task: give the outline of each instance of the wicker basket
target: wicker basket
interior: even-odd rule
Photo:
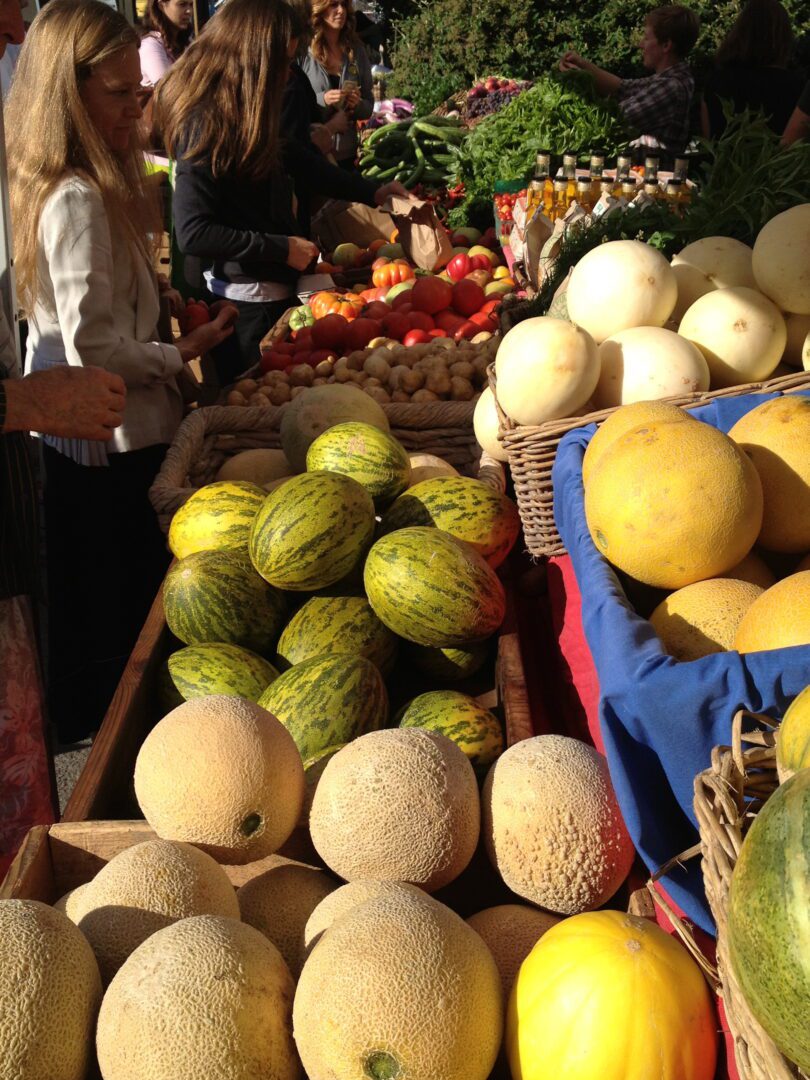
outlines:
[[[654,879],[667,874],[674,864],[697,854],[701,854],[705,892],[717,929],[717,962],[715,967],[702,954],[688,926],[649,883],[653,898],[664,910],[679,935],[704,971],[723,1002],[729,1028],[734,1040],[735,1057],[740,1080],[810,1080],[809,1076],[787,1060],[751,1013],[730,963],[728,935],[728,902],[732,877],[744,838],[758,811],[778,786],[774,732],[777,726],[768,717],[741,710],[734,715],[730,746],[715,747],[710,767],[696,776],[694,802],[701,844],[660,869]],[[742,731],[745,720],[754,720],[770,730]]]
[[[537,426],[519,426],[507,417],[497,401],[497,382],[493,363],[488,370],[499,419],[499,437],[506,451],[521,517],[527,549],[535,557],[562,555],[566,553],[555,523],[553,505],[552,470],[560,441],[569,431],[594,423],[599,425],[616,411],[615,407],[578,416],[549,421]],[[664,399],[670,403],[688,409],[696,408],[718,398],[735,397],[747,394],[776,392],[789,393],[810,389],[810,372],[802,371],[760,382]]]
[[[248,407],[214,406],[193,411],[181,424],[150,492],[150,497],[163,529],[167,531],[172,515],[198,488],[212,481],[226,459],[244,450],[260,448],[281,448],[280,425],[286,405],[275,407]],[[399,440],[409,453],[427,453],[439,456],[465,474],[475,475],[502,490],[504,486],[503,469],[499,462],[482,455],[473,431],[474,402],[448,402],[423,404],[392,404],[382,406],[389,420],[392,435]]]

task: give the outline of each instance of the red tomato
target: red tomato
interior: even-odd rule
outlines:
[[[419,329],[411,329],[405,336],[402,343],[406,346],[428,343],[431,341],[431,337],[427,331]]]
[[[203,302],[193,301],[189,301],[184,311],[178,320],[182,333],[187,334],[199,327],[205,325],[210,322],[210,315],[207,307]]]
[[[470,316],[470,321],[476,324],[482,330],[493,332],[498,329],[498,319],[493,315],[479,311]]]
[[[381,321],[365,317],[359,317],[350,324],[342,342],[342,348],[347,352],[365,348],[372,339],[381,335],[382,325]]]
[[[363,318],[382,320],[390,313],[391,309],[383,300],[373,300],[362,313]]]
[[[296,356],[302,352],[312,350],[312,342],[311,337],[306,339],[302,338],[297,339],[294,345],[293,354]]]
[[[429,338],[447,338],[450,336],[446,330],[437,328],[428,331]]]
[[[317,348],[330,348],[340,351],[343,346],[349,326],[348,322],[341,314],[329,314],[317,320],[312,329],[312,344]]]
[[[481,254],[476,254],[469,259],[471,270],[492,270],[492,263],[488,256]]]
[[[483,314],[488,314],[492,313],[500,307],[501,303],[500,297],[499,298],[486,301],[480,310]]]
[[[453,307],[459,314],[468,318],[482,307],[486,300],[484,292],[480,285],[468,279],[464,279],[453,286],[453,295],[452,299]]]
[[[470,272],[472,268],[469,256],[463,253],[459,253],[451,259],[447,266],[447,273],[454,282],[461,280]]]
[[[292,364],[289,363],[291,357],[287,356],[283,357],[287,362],[287,366],[283,369],[289,371],[293,367],[299,364],[306,364],[311,363],[311,357],[313,354],[310,349],[306,349],[294,355]]]
[[[403,290],[403,292],[398,294],[393,300],[391,304],[391,309],[395,311],[401,310],[402,306],[406,304],[411,308],[412,307],[412,303],[410,294],[412,290]]]
[[[411,328],[409,317],[404,315],[398,311],[391,311],[382,319],[382,330],[385,335],[400,342]]]
[[[434,320],[437,327],[446,331],[452,336],[456,329],[465,321],[465,317],[456,313],[451,308],[444,311],[440,312],[435,316]]]
[[[468,319],[457,329],[453,336],[456,341],[466,340],[475,337],[477,334],[482,332],[482,327]]]
[[[395,308],[397,312],[403,315],[408,316],[412,313],[412,305],[409,299],[408,301],[402,303]]]
[[[411,329],[418,329],[428,331],[434,329],[436,325],[432,316],[421,310],[414,310],[407,315]]]
[[[305,342],[311,341],[312,331],[312,325],[300,329],[293,335],[293,339],[296,343],[304,341]]]
[[[287,354],[279,353],[273,350],[264,350],[261,355],[260,366],[262,371],[265,372],[272,370],[284,370],[289,363],[291,357]]]
[[[283,342],[275,342],[273,345],[273,350],[277,352],[284,353],[291,356],[295,351],[295,345],[291,342]]]
[[[438,277],[432,276],[423,276],[417,278],[416,284],[411,292],[412,302],[415,311],[424,312],[431,315],[448,307],[452,298],[452,285]]]

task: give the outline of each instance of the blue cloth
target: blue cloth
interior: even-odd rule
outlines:
[[[592,543],[585,520],[581,467],[585,449],[596,428],[592,425],[569,432],[560,443],[553,471],[554,509],[558,529],[572,560],[582,598],[583,627],[600,681],[600,723],[612,779],[624,818],[637,850],[651,872],[698,841],[693,805],[694,776],[710,765],[711,751],[716,745],[729,745],[732,717],[740,707],[779,718],[795,695],[810,683],[810,645],[753,654],[719,653],[685,664],[665,654],[651,624],[632,609],[614,571]],[[695,858],[663,879],[666,889],[691,920],[710,934],[716,932],[703,891],[700,860]],[[691,415],[727,432],[742,415],[776,394],[717,399]]]

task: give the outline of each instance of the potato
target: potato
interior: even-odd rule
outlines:
[[[314,368],[314,373],[317,378],[327,378],[333,374],[335,361],[327,358],[327,359],[320,361]]]
[[[330,380],[326,377],[315,377],[313,381],[313,386],[326,385]]]
[[[425,388],[430,391],[439,396],[451,393],[451,378],[446,370],[434,370],[427,372],[425,382]]]
[[[279,383],[270,389],[269,400],[276,406],[281,405],[291,400],[291,392],[289,384],[285,383]]]
[[[349,369],[349,373],[351,381],[362,387],[365,383],[367,378],[366,374],[361,370],[357,371]]]
[[[348,361],[345,357],[337,360],[334,369],[334,377],[337,382],[342,383],[351,382],[353,373],[348,366]]]
[[[308,364],[298,364],[293,367],[290,372],[290,384],[295,387],[308,386],[312,386],[314,379],[314,372],[312,367]]]
[[[425,382],[425,377],[423,372],[413,369],[406,369],[405,373],[400,380],[400,388],[407,393],[412,393],[422,388]]]
[[[391,402],[404,403],[409,402],[411,399],[410,395],[405,391],[397,389],[392,392],[391,397]]]
[[[246,378],[238,381],[234,386],[234,391],[241,393],[247,397],[256,392],[258,388],[258,382],[251,378]]]
[[[451,338],[436,338],[433,342],[433,347],[447,351],[456,349],[456,342]]]
[[[474,393],[474,389],[469,379],[458,376],[453,376],[450,381],[451,385],[451,399],[457,401],[469,401],[473,399]]]
[[[390,368],[388,382],[389,386],[394,390],[399,389],[404,376],[411,373],[411,369],[404,365],[400,365]]]
[[[449,371],[452,376],[463,378],[471,381],[474,377],[475,371],[473,364],[465,360],[460,360],[450,365]]]
[[[271,403],[267,396],[257,391],[257,392],[251,395],[249,399],[249,405],[253,407],[265,408],[269,407]]]
[[[364,389],[367,394],[380,404],[390,403],[392,399],[384,388],[380,386],[366,386]]]
[[[472,360],[472,365],[476,374],[480,378],[487,378],[487,369],[491,361],[490,357],[483,353],[478,352]]]
[[[490,340],[493,336],[491,332],[486,331],[482,331],[474,336],[471,340],[472,344],[476,345],[481,344]]]
[[[374,377],[367,376],[363,385],[367,388],[380,387],[384,384],[378,379]]]
[[[226,400],[228,405],[239,406],[244,406],[248,404],[247,399],[243,393],[236,391],[230,391]]]
[[[302,393],[304,393],[308,387],[302,386],[293,386],[290,391],[290,396],[291,400],[294,399]]]
[[[390,365],[387,359],[379,355],[374,351],[365,360],[363,366],[363,370],[370,376],[377,378],[381,382],[385,382],[388,378],[391,370]]]
[[[440,400],[437,394],[428,389],[420,389],[413,394],[411,401],[415,403],[435,402]]]

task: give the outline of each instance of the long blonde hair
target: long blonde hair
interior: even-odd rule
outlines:
[[[34,20],[22,49],[7,107],[6,121],[12,221],[14,232],[16,277],[21,303],[28,315],[33,311],[41,286],[37,266],[38,230],[42,209],[53,190],[67,174],[77,173],[97,188],[103,200],[112,231],[118,231],[149,260],[152,256],[154,240],[150,235],[156,228],[156,198],[147,183],[141,150],[134,135],[129,150],[118,155],[109,149],[90,118],[81,96],[81,85],[97,65],[129,45],[138,46],[138,35],[117,12],[99,0],[51,0]]]
[[[323,17],[330,5],[330,0],[313,0],[311,12],[311,39],[310,51],[315,59],[325,67],[328,57],[328,51],[325,34],[325,21]],[[356,18],[351,0],[346,0],[346,8],[347,18],[338,38],[339,45],[350,61],[354,61],[359,39],[356,33]]]
[[[227,0],[158,86],[156,97],[155,121],[170,157],[208,163],[215,177],[234,173],[256,180],[265,179],[278,164],[280,115],[285,82],[290,64],[289,44],[306,30],[301,13],[283,0]]]

